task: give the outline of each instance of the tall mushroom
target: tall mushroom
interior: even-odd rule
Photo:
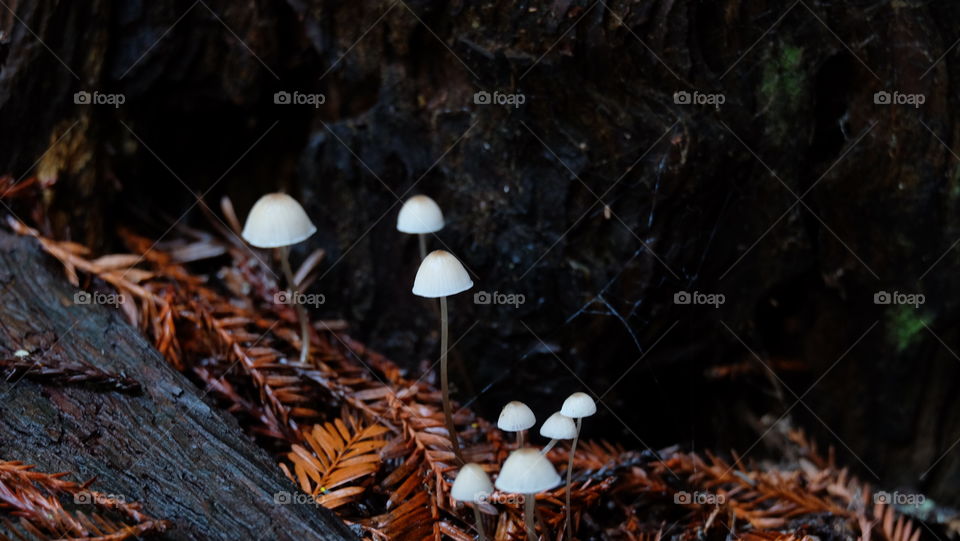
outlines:
[[[575,392],[566,399],[563,404],[560,413],[576,420],[576,434],[573,440],[568,460],[568,466],[566,474],[566,490],[565,499],[567,514],[566,526],[568,538],[572,539],[572,528],[570,496],[570,489],[575,452],[578,439],[582,424],[582,418],[594,415],[596,412],[596,405],[594,401],[588,394],[581,392]]]
[[[547,419],[541,426],[540,431],[540,435],[552,439],[544,449],[540,452],[545,455],[552,449],[559,440],[574,439],[577,435],[577,428],[573,419],[564,415],[560,412],[556,412]]]
[[[306,309],[298,302],[300,295],[289,262],[289,246],[302,242],[316,232],[316,228],[298,202],[289,195],[282,193],[271,193],[263,196],[254,204],[248,216],[242,232],[242,237],[250,244],[259,248],[279,248],[281,262],[285,278],[292,293],[292,300],[301,326],[301,350],[300,361],[305,363],[308,357],[310,344],[308,315]]]
[[[458,259],[447,251],[437,250],[428,255],[421,263],[416,276],[412,292],[421,297],[440,299],[441,324],[441,385],[443,405],[446,424],[454,453],[460,462],[464,463],[453,419],[449,394],[447,361],[448,351],[448,324],[447,297],[470,289],[474,285],[469,275]]]
[[[517,401],[511,401],[505,405],[501,411],[497,424],[498,428],[504,431],[516,433],[516,441],[518,449],[524,447],[524,432],[536,424],[536,419],[534,414],[530,408],[524,403]]]
[[[400,232],[418,235],[421,260],[426,258],[426,249],[425,234],[433,233],[442,229],[445,224],[442,212],[436,202],[428,196],[422,195],[414,195],[406,201],[399,212],[397,220],[397,228]]]
[[[451,489],[451,497],[457,501],[470,502],[472,505],[480,541],[485,541],[486,537],[478,504],[484,502],[492,493],[494,489],[489,477],[479,464],[473,463],[467,463],[458,472]]]
[[[536,493],[551,489],[561,483],[561,478],[547,458],[538,450],[531,448],[524,448],[512,452],[504,463],[495,484],[496,488],[505,492],[524,495],[524,514],[528,540],[536,540],[535,519],[535,497]]]

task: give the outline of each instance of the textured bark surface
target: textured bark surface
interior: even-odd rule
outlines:
[[[450,299],[458,399],[473,400],[491,417],[505,400],[522,398],[547,413],[570,391],[588,387],[610,407],[585,427],[587,436],[619,437],[624,443],[750,449],[758,434],[746,421],[771,411],[811,430],[877,487],[917,489],[958,504],[960,415],[956,285],[958,165],[955,120],[958,7],[951,3],[696,1],[608,2],[561,0],[545,5],[508,2],[290,2],[13,3],[20,20],[3,14],[5,61],[0,77],[0,161],[14,177],[21,174],[77,120],[81,121],[37,167],[58,180],[49,199],[56,233],[101,244],[115,222],[154,208],[158,236],[196,200],[182,183],[211,202],[228,193],[242,215],[262,192],[283,187],[303,198],[320,231],[300,249],[326,248],[325,276],[314,286],[328,297],[322,312],[355,321],[359,336],[416,371],[435,360],[438,335],[434,313],[408,292],[417,265],[416,242],[393,228],[399,199],[420,191],[437,199],[450,224],[429,243],[455,252],[473,273],[478,290],[525,294],[522,307],[475,305],[469,293]],[[753,352],[777,368],[779,396],[762,368],[734,380],[707,377],[715,365],[758,364]],[[124,93],[127,102],[119,108],[73,105],[72,93],[82,89]],[[873,294],[881,290],[926,294],[922,308],[874,305]],[[722,308],[677,306],[672,297],[680,290],[725,294]],[[317,108],[272,103],[275,91],[323,92],[327,103]],[[675,91],[724,94],[720,108],[677,104]],[[475,91],[524,94],[520,107],[475,104]],[[875,91],[924,94],[923,106],[877,105]]]
[[[124,319],[120,311],[100,306],[74,304],[75,291],[64,279],[55,262],[40,253],[34,242],[0,233],[0,305],[4,306],[0,324],[0,356],[9,357],[19,348],[31,352],[30,358],[54,364],[82,360],[106,371],[122,373],[140,383],[143,391],[139,396],[71,387],[45,385],[17,377],[0,386],[0,456],[7,460],[21,460],[47,472],[70,471],[78,481],[95,477],[97,490],[143,504],[145,514],[172,521],[175,528],[162,537],[168,539],[316,539],[339,540],[355,538],[342,522],[324,509],[306,505],[277,505],[273,495],[294,490],[267,454],[246,438],[234,420],[204,401],[205,393],[176,371]]]

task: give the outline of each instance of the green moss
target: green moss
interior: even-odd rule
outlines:
[[[893,305],[888,308],[886,324],[888,339],[896,348],[898,353],[902,352],[918,340],[918,335],[930,321],[930,317],[925,317],[914,306],[900,305]]]
[[[768,129],[769,134],[779,141],[790,135],[790,126],[801,106],[803,98],[808,92],[808,84],[807,75],[803,68],[803,48],[784,44],[777,53],[771,54],[764,64],[759,91],[762,107],[768,111],[771,120]]]

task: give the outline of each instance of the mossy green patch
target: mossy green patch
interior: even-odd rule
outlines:
[[[913,306],[903,305],[891,305],[887,312],[886,326],[888,339],[896,348],[899,354],[905,350],[919,339],[918,335],[930,321],[930,317],[924,315]]]
[[[803,98],[808,92],[809,83],[807,75],[803,68],[803,48],[789,45],[782,45],[778,52],[772,53],[764,64],[759,90],[762,106],[770,114],[770,121],[768,125],[768,133],[780,142],[790,134],[790,127],[793,122],[795,114],[799,111]]]

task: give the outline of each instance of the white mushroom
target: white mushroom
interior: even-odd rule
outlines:
[[[460,449],[458,438],[453,419],[449,395],[447,369],[448,329],[447,296],[465,291],[473,286],[472,280],[460,261],[450,253],[442,250],[438,250],[431,253],[422,261],[417,273],[412,291],[416,295],[429,298],[440,298],[441,317],[441,386],[445,419],[448,432],[454,452],[460,462],[464,462]]]
[[[422,195],[414,195],[406,201],[399,212],[397,220],[397,230],[404,233],[417,234],[419,238],[421,261],[426,257],[426,251],[425,234],[433,233],[442,229],[445,224],[442,212],[436,202],[428,196]]]
[[[575,452],[578,439],[582,424],[582,418],[594,415],[597,411],[596,404],[592,398],[587,394],[582,392],[575,392],[565,400],[561,409],[562,414],[575,419],[576,423],[576,435],[574,436],[568,460],[568,466],[566,474],[566,489],[565,500],[567,512],[566,526],[568,539],[572,534],[572,529],[570,495],[570,489]]]
[[[309,322],[306,310],[298,301],[300,297],[289,262],[289,246],[303,241],[316,232],[316,228],[300,204],[289,195],[282,193],[271,193],[263,196],[256,202],[249,213],[241,235],[250,244],[259,248],[280,248],[282,265],[286,280],[293,294],[291,300],[294,305],[301,327],[301,350],[300,361],[305,363],[309,355],[310,342],[309,333]]]
[[[477,463],[467,463],[458,472],[451,489],[451,496],[454,500],[472,503],[477,530],[481,541],[486,539],[478,504],[484,502],[492,493],[494,488],[487,473]]]
[[[524,516],[529,540],[537,540],[534,521],[535,511],[535,494],[552,488],[561,483],[561,479],[548,459],[536,449],[524,448],[512,452],[505,462],[495,483],[496,488],[507,493],[523,494],[525,507]]]
[[[541,426],[540,431],[540,435],[551,439],[550,443],[540,452],[545,455],[552,449],[559,440],[574,439],[577,435],[577,429],[574,420],[564,415],[560,412],[556,412],[547,419]]]
[[[504,431],[517,433],[517,448],[523,448],[524,432],[536,424],[536,419],[534,414],[530,408],[524,403],[517,401],[511,401],[502,408],[497,424],[498,428]]]

